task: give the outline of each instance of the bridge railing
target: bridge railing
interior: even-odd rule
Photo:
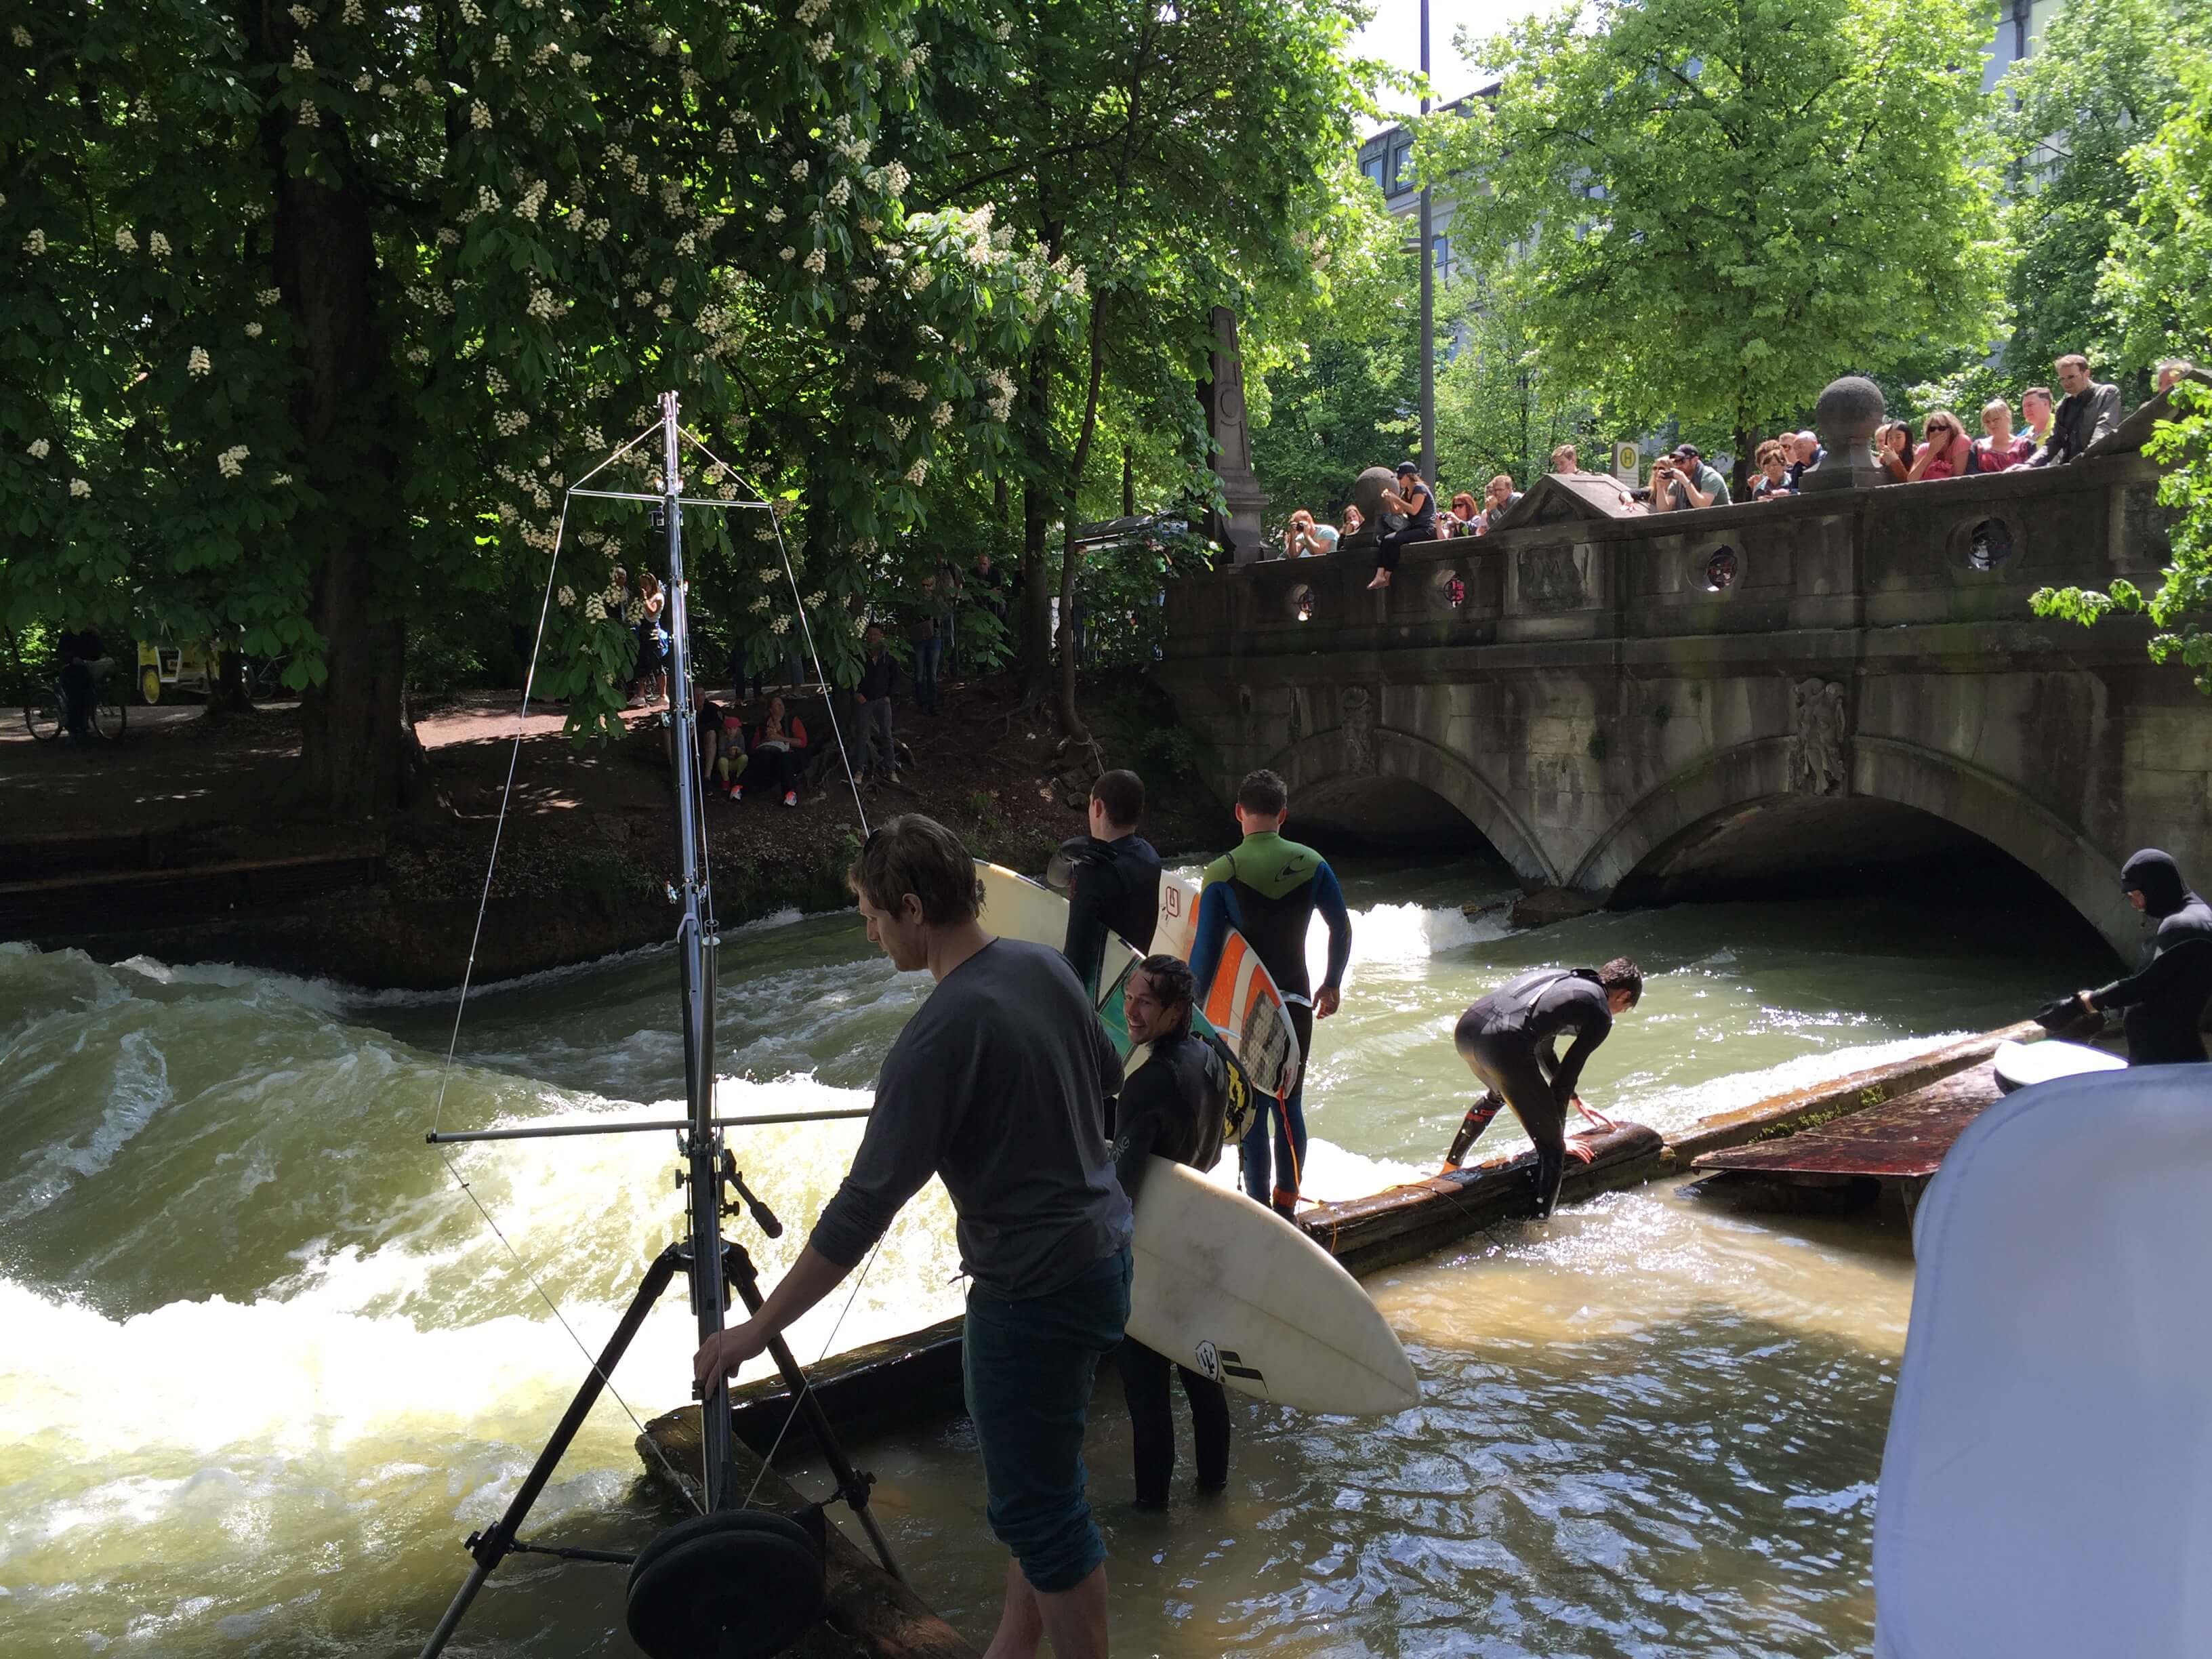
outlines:
[[[1650,517],[1562,517],[1492,534],[1407,548],[1389,589],[1368,592],[1372,556],[1358,553],[1252,564],[1173,586],[1167,598],[1170,659],[1703,636],[1747,632],[2033,620],[2027,597],[2040,586],[2106,586],[2114,576],[2150,580],[2170,556],[2166,514],[2154,503],[2158,469],[2136,455],[2054,468],[1794,497]]]

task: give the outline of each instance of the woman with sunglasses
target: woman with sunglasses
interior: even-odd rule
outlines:
[[[1923,429],[1924,441],[1917,451],[1905,481],[1929,480],[1965,475],[1972,445],[1956,416],[1947,410],[1936,410],[1927,416]]]

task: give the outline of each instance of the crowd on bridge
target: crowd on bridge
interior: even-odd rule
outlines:
[[[2124,413],[2118,386],[2094,380],[2087,356],[2068,353],[2053,364],[2062,396],[2039,384],[2020,393],[2017,422],[2010,399],[1993,397],[1979,410],[1980,437],[1970,436],[1960,416],[1942,407],[1925,413],[1917,441],[1910,422],[1885,422],[1875,434],[1874,462],[1893,483],[1910,483],[2069,464],[2119,427]],[[1522,495],[1507,472],[1495,475],[1484,485],[1480,500],[1469,491],[1455,492],[1443,509],[1417,463],[1400,463],[1394,484],[1382,492],[1382,526],[1374,540],[1376,574],[1370,588],[1387,587],[1403,549],[1417,543],[1485,534],[1498,528]],[[1561,444],[1550,457],[1550,474],[1615,493],[1615,508],[1624,514],[1656,514],[1734,504],[1726,474],[1692,443],[1683,442],[1654,458],[1649,477],[1639,484],[1632,471],[1585,471],[1575,443]],[[1800,494],[1805,476],[1828,459],[1818,433],[1785,431],[1757,444],[1746,500],[1771,502]],[[1294,509],[1279,540],[1282,558],[1327,556],[1358,537],[1365,523],[1357,505],[1346,507],[1340,528],[1322,521],[1307,507]],[[2185,359],[2168,358],[2156,365],[2155,394],[2197,371]]]

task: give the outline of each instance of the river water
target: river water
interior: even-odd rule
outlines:
[[[501,1510],[640,1273],[678,1221],[670,1137],[639,1134],[471,1146],[444,1164],[423,1130],[670,1112],[682,1089],[670,957],[652,953],[499,988],[471,1000],[449,1073],[450,1000],[366,995],[269,974],[0,948],[0,1653],[289,1655],[411,1653],[466,1566],[458,1540]],[[1655,1186],[1491,1235],[1369,1282],[1422,1374],[1424,1404],[1390,1420],[1313,1419],[1239,1400],[1231,1492],[1151,1518],[1128,1510],[1127,1431],[1109,1381],[1089,1443],[1094,1493],[1109,1540],[1117,1653],[1823,1655],[1867,1645],[1872,1493],[1911,1289],[1906,1240],[1879,1224],[1747,1219]],[[1358,939],[1342,1014],[1322,1026],[1308,1091],[1310,1194],[1352,1197],[1431,1170],[1469,1097],[1448,1030],[1465,1003],[1524,966],[1633,954],[1650,975],[1646,995],[1585,1073],[1591,1103],[1661,1128],[2008,1019],[2106,965],[2021,915],[1899,900],[1682,907],[1516,933],[1458,907],[1506,890],[1487,865],[1344,862]],[[864,1104],[876,1066],[927,981],[892,973],[849,915],[775,917],[726,934],[720,1012],[726,1112]],[[920,1590],[980,1644],[990,1631],[1004,1561],[983,1532],[980,1476],[962,1424],[858,1448]],[[541,1659],[625,1652],[617,1570],[514,1559],[501,1571],[453,1651]],[[793,1334],[802,1358],[916,1327],[957,1310],[948,1206],[933,1183],[897,1223],[848,1305],[834,1297]],[[603,1402],[538,1509],[532,1534],[570,1544],[632,1548],[672,1516],[639,1482],[631,1417]],[[744,1131],[740,1164],[791,1225],[781,1243],[747,1241],[772,1279],[842,1174],[857,1124]],[[660,1307],[615,1381],[639,1419],[684,1400],[692,1334],[680,1293]],[[1508,1115],[1477,1156],[1512,1148]]]

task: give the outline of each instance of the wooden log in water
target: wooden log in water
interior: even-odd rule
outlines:
[[[1320,1206],[1299,1214],[1297,1224],[1356,1276],[1427,1255],[1481,1229],[1534,1213],[1534,1150],[1346,1202]],[[1623,1124],[1590,1137],[1591,1163],[1569,1159],[1559,1196],[1562,1204],[1583,1202],[1609,1190],[1648,1180],[1657,1167],[1662,1143],[1656,1133],[1639,1124]]]
[[[1925,1052],[1763,1100],[1751,1106],[1709,1116],[1668,1138],[1662,1173],[1686,1172],[1702,1155],[1753,1142],[1790,1135],[1881,1105],[1990,1060],[2002,1042],[2038,1039],[2045,1033],[2033,1020],[1963,1039]]]
[[[921,1329],[842,1353],[809,1370],[811,1388],[841,1437],[860,1437],[921,1418],[956,1416],[963,1407],[960,1316],[956,1316]],[[807,1447],[811,1437],[803,1424],[792,1423],[791,1397],[780,1376],[772,1375],[731,1390],[735,1433],[756,1452],[766,1456],[781,1438],[786,1449]]]
[[[829,1622],[789,1651],[807,1659],[976,1659],[976,1650],[910,1589],[887,1573],[875,1559],[849,1540],[835,1522],[835,1506],[826,1534]],[[696,1472],[702,1467],[699,1407],[692,1404],[648,1421],[636,1447],[651,1478],[665,1491],[672,1486],[694,1509],[702,1502]],[[741,1445],[732,1448],[741,1480],[750,1488],[757,1481],[757,1504],[795,1513],[807,1502],[790,1483]]]

